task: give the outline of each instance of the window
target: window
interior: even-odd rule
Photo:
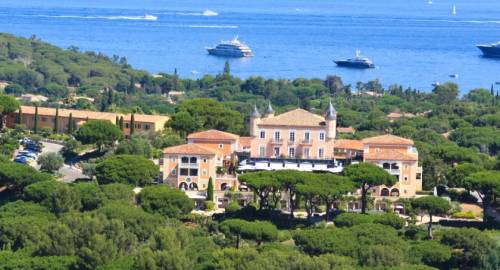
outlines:
[[[190,169],[189,172],[189,176],[198,176],[198,169]]]
[[[207,163],[207,159],[205,157],[203,160],[203,163]]]
[[[135,125],[137,129],[141,129],[141,124],[137,124]]]
[[[181,159],[181,163],[185,164],[189,163],[189,158],[187,157],[182,157]]]
[[[325,133],[324,132],[320,132],[319,135],[319,139],[320,141],[324,141],[325,139]]]
[[[129,128],[130,127],[129,123],[125,123],[125,128]]]
[[[207,176],[207,169],[203,169],[203,176]]]
[[[189,174],[188,169],[186,168],[181,168],[180,171],[180,175],[183,176],[188,176]]]
[[[219,146],[219,149],[223,149],[224,145],[223,144],[219,144],[218,148]]]
[[[291,147],[289,149],[289,157],[293,158],[294,156],[295,158],[295,148]]]
[[[309,142],[310,140],[310,132],[305,132],[304,135],[304,141]]]
[[[279,157],[280,155],[280,148],[279,147],[275,147],[273,150],[274,155],[275,157]]]
[[[261,139],[265,139],[266,135],[265,131],[261,130],[263,131],[260,131],[260,137]]]
[[[408,182],[408,177],[406,175],[404,178],[405,183],[407,180]]]
[[[324,158],[324,149],[323,148],[319,148],[318,151],[318,157],[320,158]]]
[[[176,157],[171,157],[171,160],[174,164],[176,161]]]
[[[44,122],[46,122],[47,118],[45,117],[41,117],[41,121]]]
[[[150,129],[150,125],[148,124],[144,124],[144,128],[145,130],[149,130]]]
[[[405,163],[404,166],[405,169],[408,169],[408,163]]]
[[[309,158],[309,150],[311,149],[307,148],[304,148],[303,151],[303,157],[305,158]]]
[[[196,164],[197,162],[197,158],[195,157],[191,157],[190,160],[191,165],[192,164]]]
[[[274,139],[277,141],[279,141],[281,137],[280,136],[280,131],[275,131],[274,134]]]
[[[162,158],[159,159],[159,164],[160,166],[164,164],[164,159]]]
[[[259,151],[259,156],[261,157],[265,157],[266,153],[265,155],[266,150],[265,152],[265,146],[260,146]]]
[[[289,141],[294,142],[295,140],[295,132],[294,131],[290,131],[289,136]]]
[[[416,175],[416,179],[420,180],[421,178],[421,173],[417,173]]]
[[[175,167],[172,171],[172,175],[176,175],[177,174],[177,170]]]

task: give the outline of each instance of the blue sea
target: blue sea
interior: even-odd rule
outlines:
[[[0,0],[0,31],[27,37],[33,35],[63,48],[73,45],[81,49],[125,56],[134,67],[147,70],[153,73],[178,71],[184,77],[198,78],[205,74],[216,74],[222,70],[225,59],[207,55],[205,48],[236,36],[249,45],[256,55],[252,58],[230,60],[232,73],[242,77],[257,75],[272,78],[323,78],[332,74],[340,75],[346,84],[378,78],[385,86],[394,83],[429,91],[435,81],[454,81],[460,85],[462,93],[477,87],[489,88],[494,82],[500,81],[500,60],[484,58],[475,45],[481,43],[492,43],[500,40],[500,1],[492,0],[268,0],[104,0]],[[370,70],[355,70],[336,67],[332,60],[352,57],[357,49],[374,61],[377,67]],[[216,12],[218,16],[203,16],[206,9]],[[458,74],[458,78],[451,78],[450,74]],[[453,5],[457,11],[453,15]]]

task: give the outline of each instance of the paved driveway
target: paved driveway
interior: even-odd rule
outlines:
[[[65,163],[59,170],[58,172],[61,176],[61,180],[65,182],[72,182],[76,179],[81,178],[86,178],[88,177],[84,175],[81,170],[75,167]],[[59,152],[62,148],[63,146],[59,144],[46,142],[42,142],[43,146],[42,153]],[[33,162],[33,166],[38,169],[40,168],[40,164],[34,164]]]

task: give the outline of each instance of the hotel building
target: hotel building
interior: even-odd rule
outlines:
[[[123,131],[125,135],[130,135],[132,116],[132,114],[122,114],[106,112],[101,112],[67,109],[59,109],[44,107],[38,107],[38,128],[45,128],[54,129],[56,114],[56,110],[58,115],[58,125],[57,129],[58,133],[64,133],[68,132],[70,114],[74,122],[76,130],[88,120],[108,120],[115,124],[117,119],[123,118],[124,127]],[[134,132],[162,131],[169,118],[168,116],[138,114],[134,114]],[[35,113],[36,107],[32,106],[21,106],[21,124],[25,125],[28,129],[33,130],[35,125]],[[17,123],[19,116],[17,112],[7,116],[7,127],[13,128]]]
[[[337,114],[331,102],[323,116],[312,113],[302,109],[296,109],[276,116],[270,104],[264,116],[255,107],[250,118],[250,137],[242,137],[221,131],[211,130],[190,134],[186,145],[165,148],[162,164],[162,177],[167,184],[187,190],[205,190],[210,177],[213,178],[215,190],[222,190],[230,188],[241,189],[234,169],[237,163],[239,171],[273,170],[290,169],[320,172],[341,173],[345,165],[360,162],[369,162],[379,165],[397,178],[397,183],[391,187],[383,186],[374,187],[371,194],[376,198],[387,198],[393,200],[402,197],[413,197],[422,187],[422,169],[418,164],[418,152],[412,140],[390,135],[384,135],[358,140],[337,139],[336,128]],[[178,172],[184,167],[183,174]]]

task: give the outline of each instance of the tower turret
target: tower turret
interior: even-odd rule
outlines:
[[[271,102],[270,103],[269,101],[268,106],[266,113],[266,117],[274,117],[275,112],[274,111],[272,107]]]
[[[325,113],[325,120],[327,131],[327,139],[335,139],[336,135],[336,127],[337,113],[335,109],[332,104],[331,100],[330,99],[329,105]]]
[[[261,118],[261,115],[256,105],[254,105],[254,108],[252,113],[250,117],[250,135],[253,136],[257,136],[258,134],[258,126],[260,122]]]

